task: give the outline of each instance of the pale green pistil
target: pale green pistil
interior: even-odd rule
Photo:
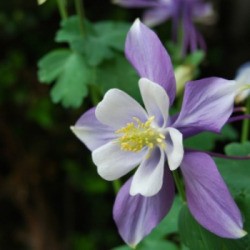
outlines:
[[[152,127],[151,125],[154,118],[152,115],[145,123],[141,122],[141,120],[135,117],[132,118],[136,121],[134,122],[128,123],[123,127],[115,132],[117,134],[121,134],[121,135],[118,139],[122,150],[127,151],[137,152],[141,151],[144,147],[149,147],[147,148],[152,149],[156,146],[165,147],[165,140],[164,142],[165,137],[164,134],[160,133],[157,129]]]

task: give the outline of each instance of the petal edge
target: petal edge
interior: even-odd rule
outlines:
[[[183,174],[185,182],[188,207],[189,207],[190,211],[194,217],[203,227],[221,237],[234,239],[243,237],[246,233],[243,229],[243,224],[241,214],[237,206],[227,188],[214,162],[210,156],[206,154],[197,152],[190,152],[185,154],[185,156],[181,166],[181,170]]]

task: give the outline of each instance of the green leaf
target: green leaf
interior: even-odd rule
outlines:
[[[39,67],[38,73],[38,77],[40,82],[49,84],[55,80],[60,75],[63,70],[65,62],[70,55],[71,55],[71,51],[66,49],[59,49],[50,52],[41,58],[38,63],[38,69]]]
[[[91,66],[96,66],[102,62],[104,60],[110,59],[114,57],[114,53],[112,49],[105,44],[101,43],[100,40],[99,41],[97,37],[93,37],[89,36],[87,38],[79,40],[72,42],[72,49],[77,51],[81,53],[85,56],[87,63]]]
[[[180,196],[176,196],[174,202],[170,211],[167,215],[160,223],[150,234],[150,235],[145,238],[146,240],[150,240],[155,239],[155,240],[164,238],[167,235],[172,233],[176,233],[178,230],[178,217],[181,207],[182,203],[179,197]]]
[[[199,66],[201,64],[205,57],[205,52],[202,50],[197,50],[191,53],[192,54],[187,54],[186,57],[183,57],[182,52],[182,45],[180,48],[180,44],[174,42],[169,40],[169,41],[166,42],[166,46],[168,51],[171,56],[171,59],[175,67],[180,65],[182,64],[186,65],[185,64],[194,66],[195,68]]]
[[[185,147],[199,150],[203,150],[208,151],[213,149],[218,141],[228,140],[227,139],[233,140],[237,139],[238,136],[236,131],[229,125],[225,125],[227,126],[224,126],[221,132],[221,134],[217,134],[209,132],[204,132],[195,136],[189,138],[184,141],[184,143]]]
[[[204,59],[205,55],[205,52],[201,50],[198,50],[188,55],[185,59],[184,64],[190,64],[194,66],[198,66]]]
[[[116,50],[120,51],[124,51],[125,38],[130,27],[130,24],[119,22],[114,22],[110,21],[100,22],[93,24],[89,22],[85,21],[84,23],[85,29],[85,33],[81,34],[79,26],[79,20],[75,15],[62,22],[61,27],[56,36],[56,42],[68,42],[71,49],[83,54],[86,59],[87,63],[92,66],[96,66],[104,60],[113,58]]]
[[[151,250],[155,249],[160,250],[178,250],[178,247],[173,243],[169,241],[165,240],[145,240],[142,245],[141,244],[138,248],[138,250]]]
[[[216,163],[222,175],[226,182],[229,186],[232,193],[236,196],[240,194],[246,194],[250,195],[250,187],[249,183],[250,169],[250,160],[236,160],[230,159],[216,158]],[[250,149],[250,143],[248,142],[247,142],[243,144],[237,143],[233,143],[226,146],[226,153],[229,155],[240,156],[244,156],[249,155]]]
[[[166,240],[162,240],[158,239],[159,240],[146,240],[139,244],[136,248],[136,250],[178,250],[178,248],[175,244],[171,242]],[[125,245],[111,249],[114,250],[131,250],[132,248],[128,246]]]
[[[87,84],[91,82],[92,78],[92,73],[90,69],[86,64],[83,57],[76,53],[72,53],[69,58],[65,61],[64,68],[62,73],[59,77],[51,92],[52,101],[56,103],[62,102],[63,106],[68,107],[78,107],[82,104],[83,99],[88,93]]]
[[[56,33],[56,37],[55,38],[56,42],[65,42],[70,43],[78,40],[79,38],[80,40],[83,38],[83,34],[81,32],[79,22],[79,18],[76,16],[72,16],[64,20],[63,19],[61,23],[60,27],[61,26],[60,30]],[[91,24],[87,21],[84,21],[83,23],[86,28],[88,33],[92,31],[93,33]]]
[[[219,139],[220,141],[231,140],[237,140],[239,136],[238,131],[233,128],[230,124],[225,125],[222,129],[220,134],[219,135]]]
[[[186,148],[188,148],[200,150],[206,150],[208,151],[213,149],[215,144],[216,138],[218,135],[209,132],[205,132],[198,135],[194,136],[193,136],[185,140],[184,139],[184,144]]]
[[[190,250],[186,245],[182,244],[181,246],[181,250]]]
[[[131,250],[132,248],[126,245],[124,245],[117,247],[111,249],[114,250]]]
[[[243,220],[244,224],[244,228],[248,233],[250,232],[250,188],[249,184],[250,168],[250,160],[238,160],[230,159],[216,158],[215,160],[219,170],[235,199],[242,213]],[[250,149],[250,142],[246,142],[242,144],[240,143],[232,143],[226,146],[225,149],[227,155],[236,156],[245,156],[249,155]],[[249,234],[247,236],[239,240],[234,241],[230,240],[227,246],[229,250],[240,249],[245,250],[250,248],[250,238]],[[230,243],[231,247],[229,249]]]
[[[246,142],[242,144],[238,143],[233,143],[229,144],[225,147],[225,151],[227,155],[236,156],[250,156],[250,142]]]
[[[61,102],[64,107],[79,107],[82,102],[84,97],[88,94],[87,85],[91,83],[93,75],[93,73],[90,68],[86,64],[84,58],[80,54],[73,52],[69,50],[57,50],[51,52],[41,59],[38,64],[39,68],[38,76],[41,81],[46,83],[50,83],[55,80],[56,81],[51,91],[51,97],[53,102],[56,103]]]
[[[122,52],[124,51],[125,39],[131,25],[132,24],[120,22],[104,21],[106,22],[99,22],[95,24],[94,28],[96,32],[97,36],[97,40],[99,37],[100,43],[101,43],[105,44],[110,47],[118,50]]]
[[[193,218],[188,209],[186,205],[184,205],[181,210],[179,217],[179,229],[181,240],[185,245],[191,249],[204,249],[202,250],[214,249],[213,239],[210,239],[213,241],[207,243],[204,240],[201,227]],[[210,244],[211,249],[210,247],[206,244]]]
[[[246,250],[245,245],[241,240],[232,240],[221,238],[213,234],[205,229],[200,225],[196,221],[192,216],[189,211],[188,206],[184,205],[180,212],[179,221],[179,230],[182,242],[191,250],[195,249],[210,250]]]
[[[138,100],[140,100],[140,97],[138,83],[139,77],[138,75],[133,68],[123,56],[118,55],[117,54],[115,58],[104,63],[99,66],[96,71],[96,76],[95,83],[100,89],[103,94],[108,90],[112,88],[118,88],[124,91],[133,97]]]
[[[83,39],[72,42],[72,48],[84,54],[89,65],[95,66],[99,64],[104,60],[113,58],[115,55],[113,50],[124,51],[125,38],[129,29],[130,25],[123,23],[115,23],[108,21],[104,22],[100,22],[93,25],[93,33],[88,34],[84,40]]]
[[[235,249],[231,248],[232,250],[236,249],[240,249],[239,246],[240,246],[242,250],[250,250],[250,234],[249,236],[250,228],[250,195],[248,194],[242,194],[236,197],[235,198],[235,199],[239,207],[242,214],[244,226],[244,230],[249,233],[245,236],[245,237],[235,242],[236,247],[234,248]]]
[[[243,250],[250,249],[250,239],[249,235],[237,240],[223,239],[209,232],[197,223],[190,214],[187,207],[184,207],[180,213],[179,224],[181,238],[186,246],[192,249],[235,250]],[[250,167],[250,160],[239,160],[216,158],[216,163],[220,171],[235,199],[242,213],[244,224],[244,228],[248,233],[250,230],[250,189],[249,185]],[[235,143],[229,144],[226,148],[227,155],[244,156],[250,153],[250,142],[243,143],[245,144]]]

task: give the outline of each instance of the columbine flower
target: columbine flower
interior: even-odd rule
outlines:
[[[124,185],[118,193],[114,206],[113,215],[121,236],[127,244],[134,246],[154,228],[167,214],[172,204],[174,196],[174,182],[170,171],[180,167],[184,178],[188,207],[195,218],[199,223],[212,232],[222,237],[231,238],[238,238],[246,235],[242,228],[242,220],[240,212],[233,200],[211,157],[205,153],[184,151],[182,142],[184,138],[205,131],[219,132],[232,113],[236,82],[214,77],[187,83],[185,90],[182,109],[177,116],[172,117],[168,116],[168,107],[173,103],[175,96],[175,80],[171,61],[165,49],[154,32],[149,29],[137,19],[129,31],[126,41],[126,56],[142,78],[138,82],[145,108],[132,98],[122,91],[115,89],[109,90],[97,107],[88,111],[80,118],[72,129],[76,135],[92,152],[92,157],[98,172],[104,179],[114,180],[124,175],[139,165],[134,175]]]
[[[168,19],[172,19],[173,23],[173,38],[177,41],[178,29],[181,27],[183,34],[183,52],[185,53],[189,47],[193,51],[199,47],[205,49],[205,43],[201,35],[194,26],[193,21],[196,20],[202,21],[203,20],[208,20],[208,17],[211,17],[213,13],[212,5],[209,3],[205,3],[204,0],[113,0],[113,2],[121,6],[126,7],[147,8],[147,10],[145,11],[142,19],[145,24],[149,26],[154,26],[160,24]]]
[[[47,1],[48,0],[37,0],[38,4],[41,5]]]
[[[242,91],[236,96],[235,101],[237,103],[244,101],[249,95],[250,93],[250,62],[249,62],[242,65],[241,66],[238,70],[236,74],[236,76],[235,80],[238,85],[241,86]]]

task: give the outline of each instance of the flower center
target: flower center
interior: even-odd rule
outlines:
[[[127,151],[138,152],[145,147],[152,149],[157,145],[162,146],[160,147],[165,147],[165,141],[164,143],[165,135],[156,130],[158,129],[152,127],[151,124],[154,119],[154,116],[151,116],[145,123],[141,122],[141,120],[135,117],[132,118],[136,121],[134,122],[128,123],[123,127],[115,132],[117,134],[122,134],[119,138],[120,146],[122,150]]]

